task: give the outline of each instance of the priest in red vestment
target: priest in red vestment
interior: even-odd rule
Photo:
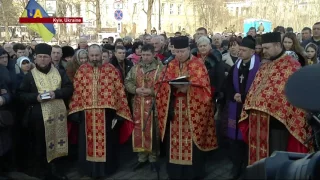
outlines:
[[[80,66],[74,78],[74,92],[71,101],[69,105],[71,118],[78,119],[79,123],[79,167],[82,175],[93,177],[103,177],[115,172],[117,168],[117,153],[119,152],[118,145],[129,138],[133,129],[133,124],[130,111],[121,77],[118,70],[110,63],[102,64],[102,52],[100,46],[95,44],[88,47],[88,54],[89,62]]]
[[[209,151],[217,148],[217,143],[213,112],[214,108],[212,98],[210,83],[208,73],[203,62],[197,58],[191,56],[188,37],[182,36],[174,38],[173,42],[176,54],[175,58],[163,69],[158,82],[155,88],[156,92],[156,104],[158,112],[158,117],[160,132],[160,136],[162,140],[166,139],[167,157],[167,172],[170,179],[202,179],[205,175],[205,151]],[[181,76],[186,76],[185,80],[189,80],[190,84],[184,85],[173,85],[171,81]]]
[[[269,59],[270,61],[262,65],[257,73],[254,81],[248,93],[239,122],[239,127],[242,133],[244,140],[249,144],[249,165],[271,155],[275,151],[284,151],[305,153],[309,151],[311,146],[308,144],[304,144],[305,141],[310,134],[311,130],[306,121],[306,112],[303,110],[295,107],[288,102],[285,96],[284,91],[285,84],[289,77],[291,75],[300,68],[299,62],[286,54],[281,44],[281,36],[279,32],[263,34],[262,37],[262,45],[265,58]]]

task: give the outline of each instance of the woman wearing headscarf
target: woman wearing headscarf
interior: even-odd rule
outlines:
[[[78,68],[84,63],[88,61],[88,54],[86,50],[84,49],[78,49],[80,50],[76,51],[75,55],[73,56],[73,60],[69,61],[68,62],[66,67],[66,71],[69,78],[73,83],[74,74],[75,75]]]
[[[16,118],[15,116],[16,121],[15,126],[15,139],[16,145],[15,143],[16,148],[15,152],[16,158],[17,159],[16,163],[19,169],[25,169],[26,167],[24,163],[23,164],[25,154],[26,144],[23,142],[24,140],[22,136],[23,135],[27,133],[28,133],[27,128],[23,126],[24,117],[28,107],[26,103],[15,97],[13,100],[13,105],[14,103],[15,108],[19,109],[19,113],[16,113]],[[17,60],[16,66],[20,68],[18,72],[16,72],[16,78],[18,87],[19,87],[23,80],[26,74],[31,71],[32,67],[32,64],[29,58],[25,56],[21,56]]]
[[[19,87],[22,81],[24,77],[24,75],[28,73],[31,69],[32,68],[31,61],[28,57],[24,56],[17,58],[17,63],[15,64],[19,67],[20,71],[21,72],[17,73],[17,83]]]

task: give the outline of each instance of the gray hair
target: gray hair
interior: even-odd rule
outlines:
[[[211,37],[213,38],[217,38],[222,39],[222,38],[221,34],[217,34],[219,33],[216,34]]]
[[[93,48],[94,50],[94,48],[98,48],[100,51],[101,54],[102,52],[102,47],[100,45],[96,44],[93,44],[88,47],[88,51]]]
[[[130,36],[126,36],[122,39],[125,40],[126,40],[131,43],[132,42],[132,38]]]
[[[205,36],[201,36],[197,41],[197,45],[204,44],[210,44],[211,43],[209,38]]]
[[[159,40],[161,43],[161,39],[159,35],[152,35],[152,40]]]
[[[81,37],[78,39],[78,43],[84,42],[87,43],[88,41],[85,37]]]

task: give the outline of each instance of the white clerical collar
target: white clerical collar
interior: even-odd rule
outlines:
[[[251,58],[251,60],[249,70],[253,69],[255,62],[255,56],[254,54]],[[239,69],[242,62],[242,59],[240,59],[236,62],[237,64],[237,68]]]

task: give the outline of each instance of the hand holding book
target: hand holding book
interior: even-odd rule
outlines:
[[[183,93],[187,93],[187,91],[191,83],[188,79],[187,76],[183,76],[179,77],[170,81],[169,82],[170,85],[174,85],[172,86],[177,89],[177,93],[181,92]]]
[[[179,77],[174,79],[170,81],[169,82],[170,85],[185,85],[190,84],[190,81],[189,81],[187,76],[181,76]]]

